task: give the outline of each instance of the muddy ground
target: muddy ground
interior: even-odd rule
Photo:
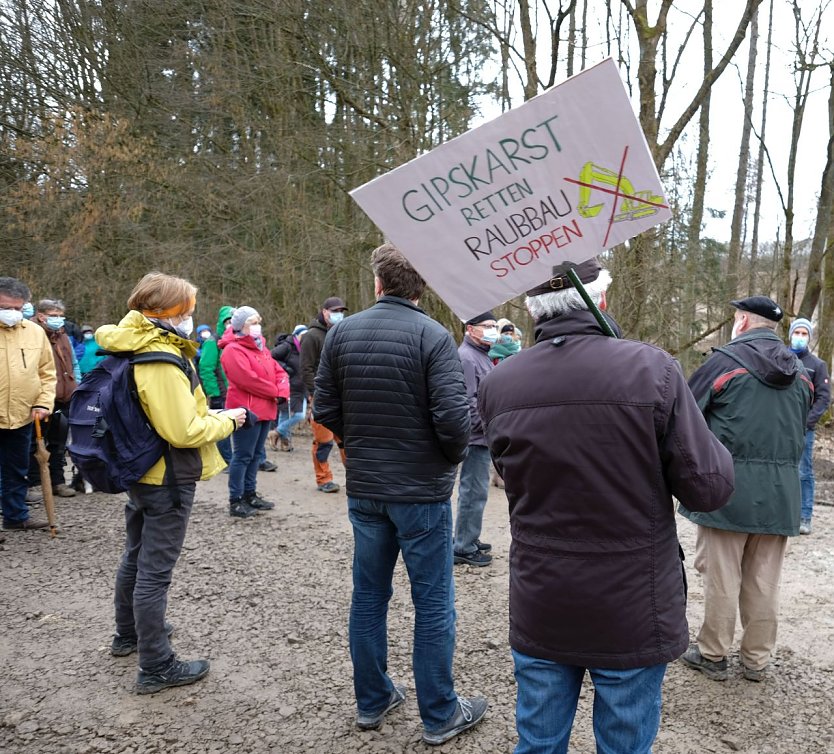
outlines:
[[[353,725],[354,708],[347,634],[352,545],[343,492],[330,496],[315,491],[307,439],[298,437],[296,453],[269,453],[280,471],[260,474],[260,491],[278,502],[276,510],[246,522],[228,517],[225,474],[202,485],[170,594],[168,617],[175,625],[174,646],[182,657],[208,656],[213,670],[201,684],[142,697],[130,693],[136,671],[136,657],[112,658],[108,651],[112,622],[112,586],[123,537],[121,497],[93,494],[59,501],[60,536],[53,540],[45,532],[8,532],[0,550],[0,752],[61,752],[311,752],[428,753],[421,741],[410,659],[412,613],[402,564],[398,569],[389,627],[391,674],[408,688],[407,702],[376,732],[358,732]],[[744,751],[749,754],[834,752],[834,458],[831,435],[818,441],[818,501],[813,536],[792,539],[784,573],[780,630],[775,660],[768,681],[757,685],[741,678],[737,654],[732,657],[732,679],[715,683],[676,662],[669,667],[656,754]],[[511,752],[514,745],[514,684],[507,638],[507,511],[503,492],[492,487],[483,538],[494,543],[495,562],[487,569],[456,568],[458,623],[456,674],[459,693],[488,696],[491,708],[482,726],[438,748],[442,752]],[[696,632],[703,605],[700,580],[691,568],[694,527],[679,518],[682,542],[689,558],[691,632]],[[585,687],[570,747],[575,754],[595,751],[590,724],[591,688]],[[343,468],[335,462],[337,481],[344,482]]]

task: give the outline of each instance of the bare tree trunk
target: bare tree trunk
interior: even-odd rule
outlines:
[[[824,267],[821,309],[817,330],[820,334],[818,345],[818,355],[829,367],[829,373],[834,352],[834,212],[832,212],[827,233],[828,240],[824,257]]]
[[[539,81],[537,74],[536,51],[536,40],[531,21],[529,0],[519,0],[519,10],[523,44],[525,69],[525,79],[523,89],[525,102],[537,94]]]
[[[731,235],[728,253],[728,262],[726,282],[729,296],[735,298],[739,288],[738,273],[742,248],[741,238],[745,206],[750,147],[750,136],[752,124],[753,98],[758,38],[758,10],[756,10],[751,20],[747,75],[744,96],[744,111],[735,194],[734,208],[731,226]],[[731,337],[732,323],[727,323],[722,332],[723,341],[728,341]]]
[[[566,70],[568,78],[574,74],[574,62],[576,47],[576,35],[577,31],[576,20],[576,13],[575,2],[570,7],[569,20],[568,42],[567,57],[567,63]]]
[[[759,142],[756,169],[755,197],[754,204],[753,225],[750,250],[750,262],[747,295],[753,295],[758,288],[756,276],[756,271],[758,256],[759,232],[764,166],[764,149],[766,134],[767,115],[769,98],[769,86],[772,45],[773,15],[773,0],[770,1],[768,24],[768,33],[766,50],[765,74],[762,101],[762,110],[761,129],[758,136]]]
[[[818,303],[822,288],[821,273],[822,261],[834,209],[834,62],[828,65],[830,70],[830,86],[828,107],[829,113],[829,137],[826,162],[823,173],[813,240],[811,246],[804,294],[798,310],[799,314],[810,319]]]
[[[793,278],[793,234],[794,212],[794,188],[798,148],[813,69],[813,63],[818,51],[818,42],[823,8],[817,8],[815,25],[812,34],[802,19],[798,0],[793,0],[792,6],[795,21],[796,69],[796,87],[794,96],[792,128],[788,162],[787,190],[787,201],[784,206],[786,223],[785,228],[785,238],[782,256],[781,283],[779,292],[780,302],[788,314],[793,316],[795,311],[794,300],[795,286]],[[787,334],[788,324],[786,317],[781,324],[782,333]]]

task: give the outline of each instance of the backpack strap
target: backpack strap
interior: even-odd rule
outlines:
[[[143,352],[145,353],[132,354],[128,355],[131,365],[153,363],[169,363],[178,366],[181,370],[187,374],[191,371],[188,360],[183,357],[166,352]]]
[[[135,380],[132,369],[137,364],[160,363],[168,363],[178,366],[190,380],[193,373],[189,360],[171,353],[158,351],[160,352],[147,352],[128,355],[131,368],[130,380],[132,389],[137,399]],[[171,445],[166,443],[163,455],[166,467],[166,480],[170,474],[172,478],[169,484],[173,492],[174,504],[175,509],[181,507],[182,502],[173,475],[173,465],[171,457]]]

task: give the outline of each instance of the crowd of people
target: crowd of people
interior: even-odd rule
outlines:
[[[414,608],[413,673],[424,743],[436,746],[477,725],[488,712],[488,700],[457,693],[452,670],[455,645],[454,565],[490,566],[492,546],[480,538],[490,482],[506,489],[510,521],[510,641],[517,683],[518,754],[566,752],[583,678],[588,672],[595,688],[594,731],[601,752],[649,752],[659,727],[662,683],[668,663],[677,659],[717,682],[730,677],[727,660],[740,612],[742,676],[750,682],[766,681],[778,627],[778,588],[788,536],[812,533],[814,432],[829,403],[828,367],[810,351],[813,323],[804,317],[793,320],[788,347],[775,332],[785,313],[766,295],[729,302],[735,311],[731,342],[717,348],[687,382],[676,360],[657,347],[623,338],[606,305],[611,275],[595,258],[575,267],[585,298],[562,268],[527,293],[526,305],[536,325],[534,345],[523,350],[520,328],[488,310],[466,321],[461,344],[418,306],[426,283],[397,248],[387,243],[372,252],[376,304],[349,317],[344,299],[330,295],[310,322],[279,335],[270,349],[254,306],[221,306],[215,327],[192,325],[198,290],[188,280],[153,272],[138,281],[119,324],[75,327],[60,300],[45,298],[32,307],[29,287],[14,278],[0,278],[0,479],[4,531],[44,528],[28,514],[27,496],[39,481],[32,466],[32,421],[49,419],[50,483],[59,496],[77,492],[65,479],[66,414],[74,389],[107,353],[171,353],[197,366],[186,371],[163,362],[135,364],[136,394],[150,423],[169,448],[127,493],[125,549],[115,579],[113,655],[138,654],[137,694],[194,683],[210,671],[207,659],[179,660],[170,644],[173,626],[165,620],[168,591],[200,480],[227,471],[230,517],[248,519],[276,507],[257,490],[258,471],[270,470],[264,448],[294,450],[293,427],[310,421],[315,489],[328,495],[339,491],[328,460],[335,444],[345,465],[348,514],[354,539],[349,637],[359,730],[375,730],[406,698],[406,688],[387,671],[387,614],[397,559],[404,558]],[[681,514],[698,525],[695,566],[704,579],[706,616],[692,644],[686,619],[686,585],[672,499]],[[450,498],[458,481],[456,516]]]

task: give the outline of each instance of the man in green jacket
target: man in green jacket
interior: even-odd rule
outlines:
[[[788,537],[799,535],[800,513],[799,462],[803,451],[806,420],[813,398],[813,387],[801,363],[774,332],[784,313],[769,297],[755,296],[730,303],[736,308],[731,343],[715,350],[688,382],[711,430],[734,457],[735,490],[727,505],[712,513],[692,512],[681,506],[679,512],[698,525],[695,566],[704,577],[705,617],[696,642],[680,659],[715,681],[728,678],[727,656],[733,641],[737,608],[741,615],[742,631],[740,650],[744,677],[751,681],[762,681],[776,640],[780,576]]]
[[[223,306],[219,309],[216,335],[206,340],[202,344],[198,370],[200,381],[209,403],[209,408],[220,410],[225,409],[225,399],[228,383],[220,362],[220,353],[217,340],[222,337],[234,311],[234,306]],[[217,443],[218,450],[226,464],[230,463],[232,455],[231,438],[225,438]]]

